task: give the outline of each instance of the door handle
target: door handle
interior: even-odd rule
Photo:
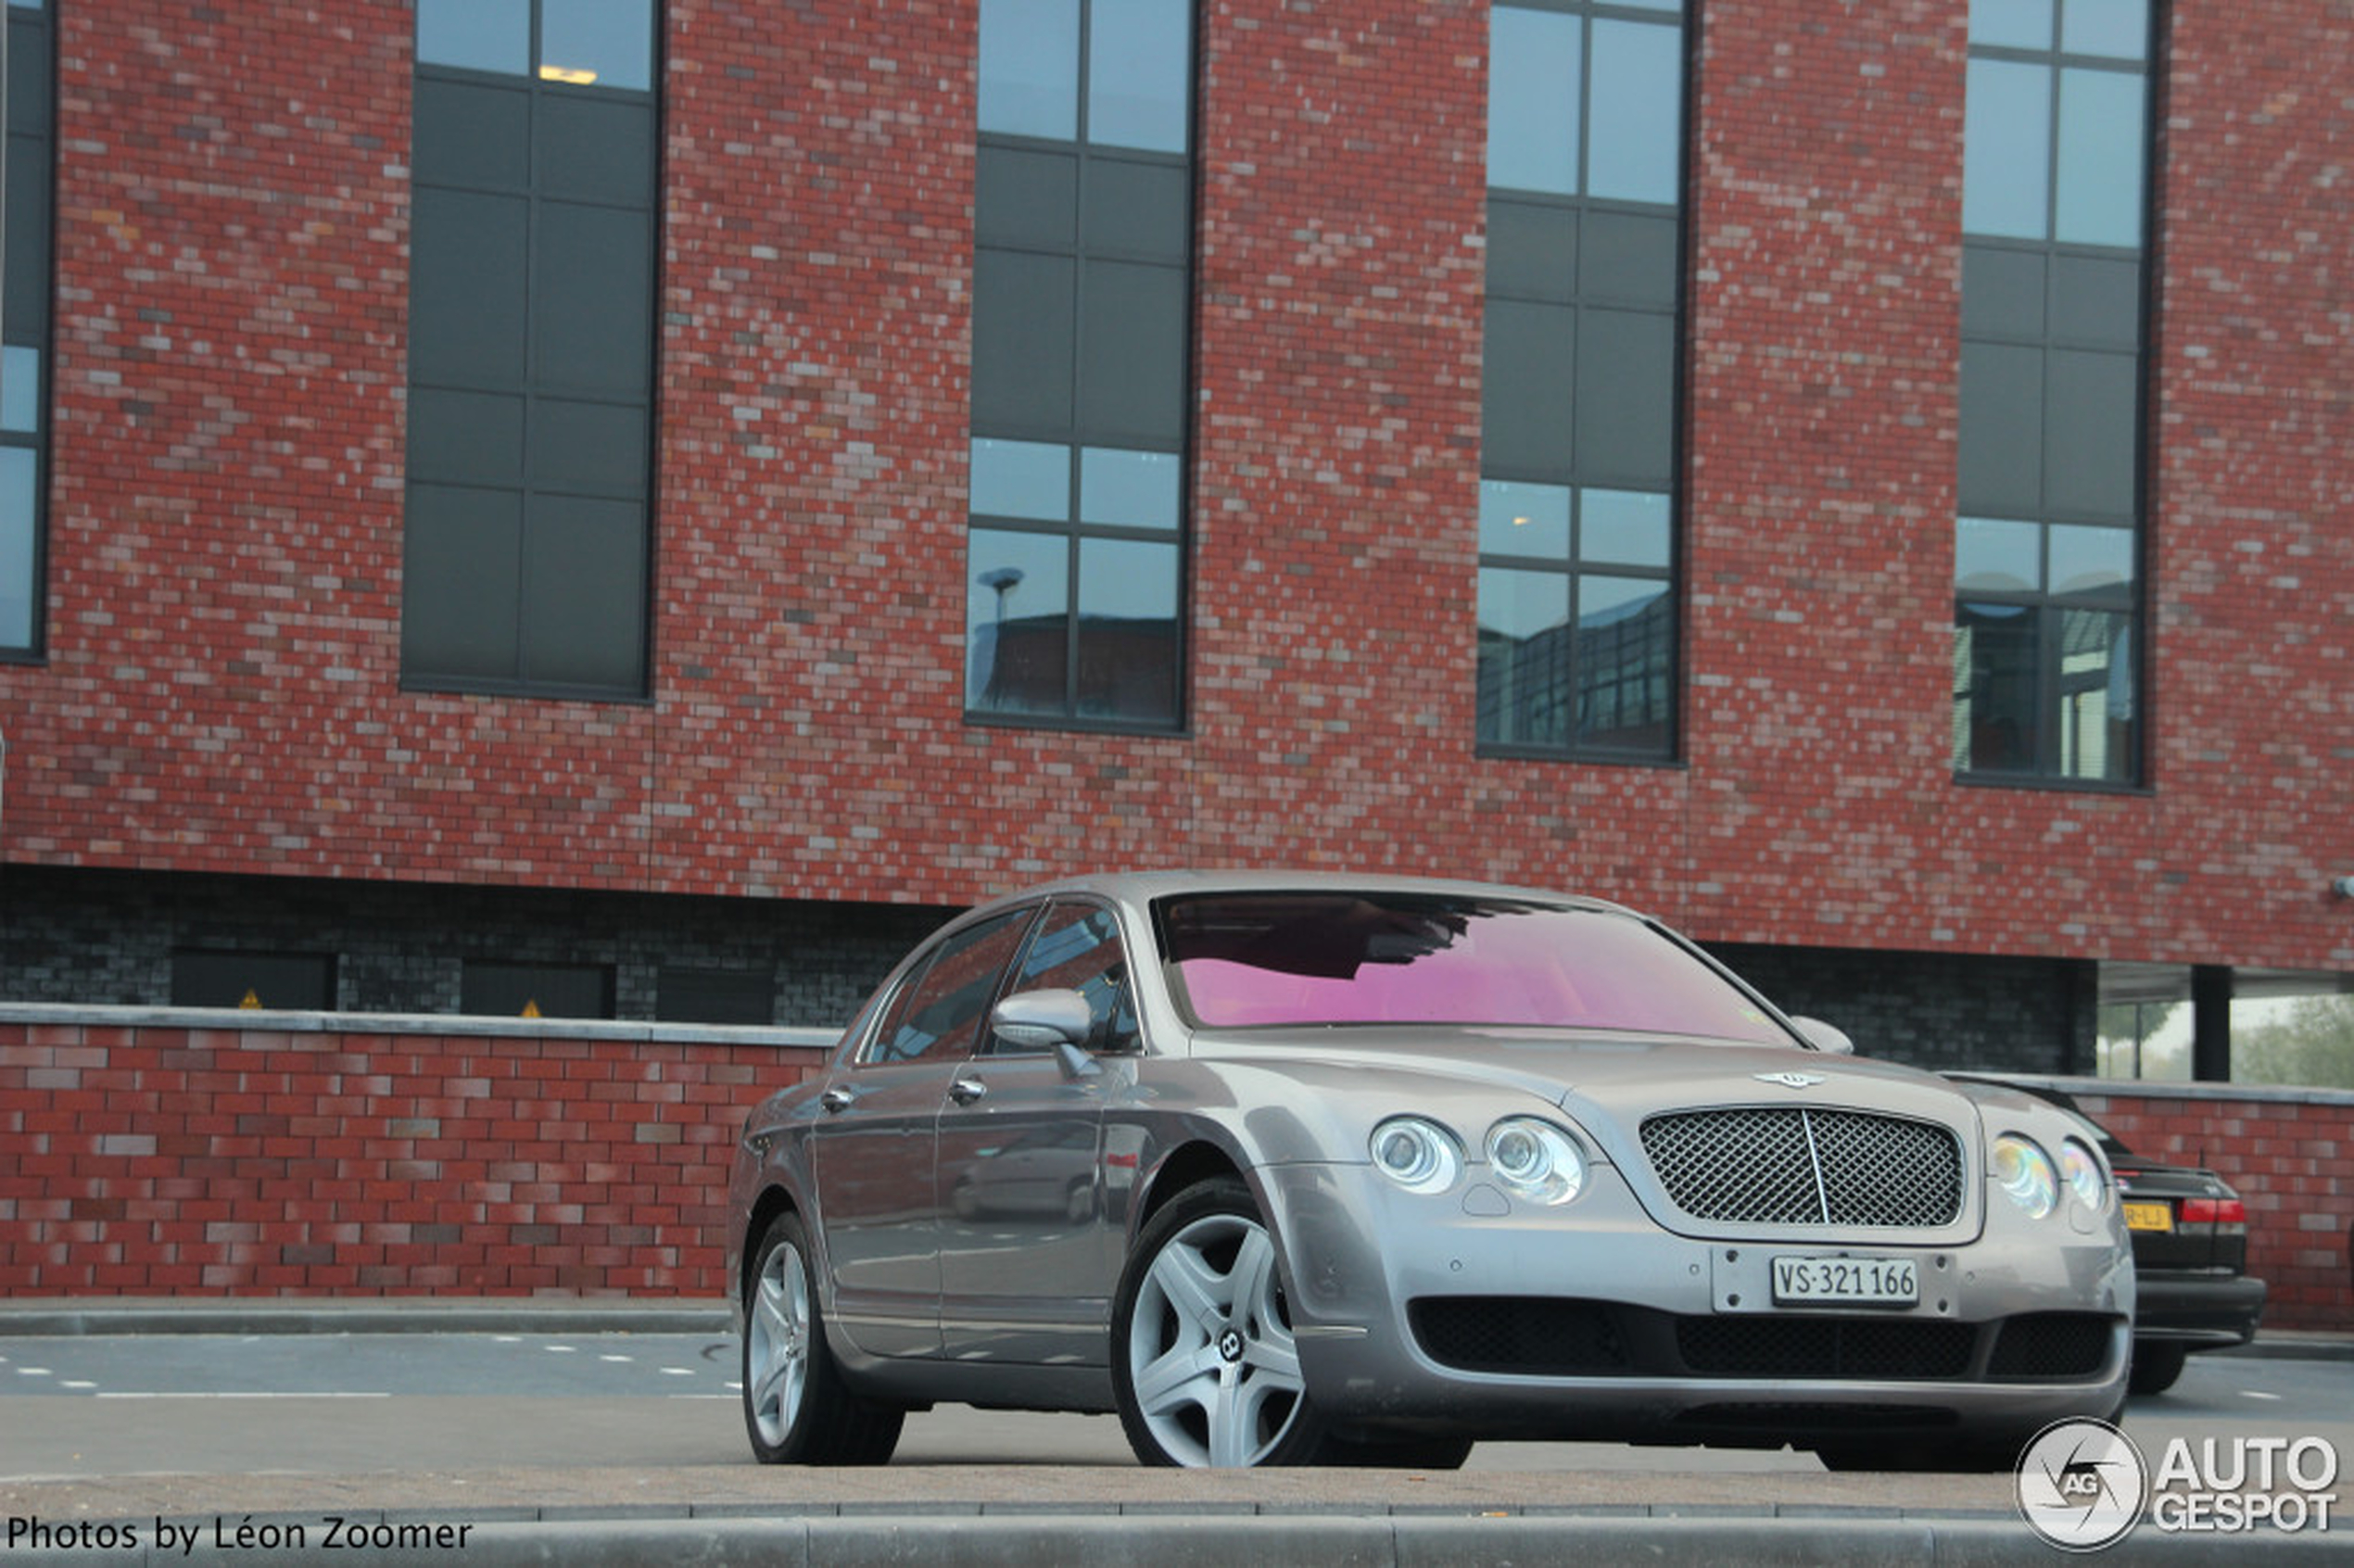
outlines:
[[[959,1078],[951,1082],[948,1092],[949,1098],[959,1106],[968,1106],[985,1097],[988,1091],[986,1083],[976,1079]]]
[[[830,1114],[838,1114],[849,1108],[854,1102],[857,1096],[852,1090],[837,1087],[825,1091],[819,1097],[818,1102],[822,1109]]]

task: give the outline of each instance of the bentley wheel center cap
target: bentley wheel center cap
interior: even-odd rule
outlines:
[[[1217,1348],[1221,1359],[1228,1363],[1238,1362],[1242,1359],[1245,1349],[1245,1341],[1238,1330],[1229,1326],[1218,1335]]]

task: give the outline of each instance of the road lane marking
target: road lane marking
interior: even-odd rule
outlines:
[[[101,1391],[94,1396],[102,1399],[242,1399],[261,1400],[283,1399],[375,1399],[392,1397],[388,1392],[368,1391],[258,1392],[254,1391]]]

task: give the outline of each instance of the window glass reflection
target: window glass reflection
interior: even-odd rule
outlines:
[[[2149,7],[2147,0],[2065,0],[2062,15],[2061,50],[2067,53],[2137,60],[2146,58],[2149,34]]]
[[[1078,712],[1083,716],[1150,724],[1171,724],[1177,716],[1176,672],[1178,553],[1174,544],[1086,537],[1080,544]]]
[[[2034,592],[2042,589],[2042,528],[2034,523],[1965,517],[1957,525],[1956,555],[1956,586],[1970,592]]]
[[[2049,50],[2054,37],[2054,0],[1970,0],[1968,6],[1968,42],[1973,44],[2040,50]]]
[[[1963,227],[1969,234],[2032,238],[2046,237],[2048,220],[2051,72],[2044,67],[2003,60],[1972,59],[1968,66],[1965,138]]]
[[[1174,530],[1179,523],[1182,461],[1173,453],[1087,448],[1081,454],[1081,521],[1089,523]]]
[[[1088,140],[1094,144],[1183,153],[1188,145],[1188,78],[1191,57],[1189,0],[1092,0],[1088,33]]]
[[[1558,747],[1569,740],[1570,688],[1570,577],[1565,574],[1489,569],[1478,573],[1477,737],[1482,743]]]
[[[2113,527],[2056,526],[2050,530],[2050,584],[2053,594],[2078,594],[2130,588],[2134,580],[2134,535],[2132,529]]]
[[[1487,156],[1487,183],[1491,186],[1569,195],[1577,193],[1582,50],[1580,19],[1576,17],[1499,5],[1491,11]]]
[[[971,443],[969,480],[971,512],[980,515],[1064,521],[1069,516],[1069,449],[1059,444],[978,438]]]
[[[982,0],[979,28],[978,125],[982,132],[1069,141],[1076,138],[1079,58],[1079,0]]]
[[[41,398],[41,352],[35,348],[10,346],[0,351],[0,430],[28,434],[37,432]]]
[[[1572,492],[1568,487],[1487,479],[1482,483],[1479,522],[1479,548],[1482,553],[1567,562],[1570,552]]]
[[[2144,84],[2138,76],[2111,71],[2070,70],[2061,72],[2057,183],[2057,238],[2064,242],[2133,247],[2142,244]]]
[[[1581,562],[1665,568],[1670,564],[1670,498],[1664,494],[1596,489],[1581,492],[1578,550]]]
[[[1669,204],[1677,201],[1680,166],[1681,30],[1650,23],[1599,19],[1593,23],[1592,114],[1586,193],[1598,197]]]
[[[542,0],[540,76],[572,83],[643,91],[652,87],[652,0]]]
[[[0,448],[0,647],[29,648],[33,639],[38,461],[35,453],[25,448]]]
[[[1955,765],[1959,771],[2027,772],[2035,767],[2037,724],[2038,612],[2014,605],[1964,602],[1956,614]]]
[[[417,0],[417,59],[419,63],[525,75],[530,69],[530,0]]]
[[[1669,601],[1665,584],[1655,579],[1626,579],[1586,575],[1578,581],[1576,630],[1573,656],[1577,686],[1577,734],[1581,743],[1659,748],[1664,744],[1668,713],[1668,686],[1673,641]]]
[[[1069,543],[1063,536],[975,528],[968,543],[968,664],[967,707],[981,712],[1060,714],[1066,704]]]

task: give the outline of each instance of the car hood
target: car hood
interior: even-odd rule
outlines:
[[[1650,1114],[1692,1106],[1798,1104],[1861,1109],[1941,1121],[1967,1133],[1977,1130],[1973,1094],[1947,1081],[1899,1065],[1807,1050],[1659,1036],[1625,1036],[1593,1031],[1378,1026],[1348,1030],[1269,1031],[1250,1036],[1196,1036],[1196,1056],[1249,1059],[1270,1067],[1285,1058],[1366,1074],[1424,1076],[1525,1093],[1551,1103],[1609,1143],[1605,1127],[1632,1129]]]

